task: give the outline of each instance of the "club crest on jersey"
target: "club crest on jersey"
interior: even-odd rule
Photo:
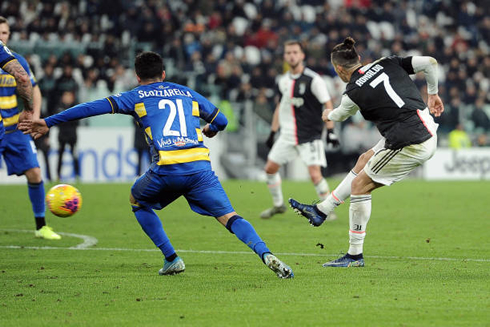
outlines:
[[[306,84],[304,83],[300,83],[299,86],[299,91],[298,89],[299,94],[303,95],[305,93],[306,89]]]

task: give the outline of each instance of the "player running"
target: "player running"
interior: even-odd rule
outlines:
[[[324,200],[329,192],[329,186],[326,180],[322,175],[321,168],[327,165],[324,146],[321,139],[324,123],[320,120],[323,110],[333,108],[332,102],[325,83],[321,76],[303,65],[305,55],[303,49],[299,41],[287,41],[284,46],[284,59],[291,69],[279,79],[277,87],[281,98],[274,112],[270,135],[266,143],[271,148],[266,165],[264,169],[267,175],[267,185],[273,199],[273,207],[261,212],[261,218],[269,218],[276,214],[286,212],[286,207],[284,203],[279,170],[281,166],[291,161],[299,155],[307,167],[311,180],[320,199]],[[335,146],[339,144],[338,139],[333,130],[334,126],[333,122],[327,122],[327,141]],[[274,136],[280,129],[280,135],[275,143]],[[329,219],[334,219],[332,214]]]
[[[432,157],[437,147],[437,126],[430,113],[438,116],[445,110],[442,101],[438,95],[437,62],[433,57],[417,56],[402,58],[394,56],[382,58],[370,64],[363,66],[354,45],[355,41],[349,37],[332,49],[331,60],[338,75],[347,85],[340,106],[333,110],[324,110],[323,120],[343,121],[359,110],[365,119],[374,122],[383,137],[376,146],[364,155],[368,158],[358,161],[357,176],[347,177],[344,187],[344,192],[350,185],[351,193],[349,216],[349,234],[350,246],[346,255],[336,260],[325,263],[323,267],[364,267],[363,246],[367,224],[371,215],[371,192],[378,188],[401,180],[417,167],[421,165]],[[333,207],[331,198],[317,205],[307,205],[299,203],[293,199],[289,199],[290,206],[298,213],[304,216],[315,226],[321,225]],[[424,103],[418,89],[408,75],[423,72],[427,81],[428,105]],[[343,200],[338,199],[337,206]]]
[[[151,150],[152,160],[150,168],[132,186],[130,200],[132,209],[143,230],[162,252],[165,258],[163,268],[159,270],[159,275],[169,275],[183,272],[185,268],[183,260],[178,256],[164,230],[161,222],[153,209],[162,209],[181,196],[185,197],[192,210],[200,214],[214,217],[241,241],[251,248],[279,278],[290,278],[294,276],[291,268],[274,256],[256,232],[251,224],[236,213],[211,166],[208,149],[203,143],[203,134],[208,137],[213,137],[227,126],[227,119],[215,106],[201,95],[185,86],[164,82],[165,74],[162,57],[154,52],[143,52],[135,58],[135,70],[140,86],[128,92],[121,93],[99,100],[78,105],[60,113],[41,120],[27,121],[20,124],[19,128],[26,133],[32,133],[36,138],[48,132],[49,128],[60,123],[91,116],[112,113],[128,114],[134,117],[143,129]],[[200,130],[200,118],[209,123]]]

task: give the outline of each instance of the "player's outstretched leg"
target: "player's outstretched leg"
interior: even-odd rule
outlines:
[[[321,225],[326,219],[327,215],[322,212],[318,209],[316,205],[312,205],[302,204],[295,200],[290,197],[289,202],[292,209],[299,215],[306,217],[312,226],[317,227]]]
[[[136,218],[143,230],[153,242],[162,252],[165,257],[164,262],[164,266],[159,271],[159,275],[171,275],[180,273],[185,270],[185,265],[182,259],[178,257],[170,241],[163,228],[163,226],[159,218],[151,208],[133,205],[132,208]]]
[[[274,256],[249,222],[238,215],[234,215],[226,222],[226,228],[251,249],[255,252],[272,271],[274,271],[279,278],[292,278],[294,275],[291,268]]]

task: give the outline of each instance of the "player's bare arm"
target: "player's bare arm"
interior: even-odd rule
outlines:
[[[33,112],[33,104],[32,87],[30,79],[27,73],[22,66],[17,60],[13,60],[4,66],[3,69],[14,77],[17,83],[17,94],[23,99],[24,103],[24,109],[27,111]]]

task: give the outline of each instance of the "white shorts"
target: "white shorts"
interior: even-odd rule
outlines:
[[[301,159],[305,164],[307,166],[319,166],[326,167],[327,165],[324,146],[322,140],[314,140],[314,141],[297,145],[286,141],[285,142],[280,136],[274,144],[268,156],[268,159],[280,165],[283,165],[293,160],[297,156],[299,155]]]
[[[417,167],[423,164],[433,156],[437,147],[437,134],[434,134],[431,138],[422,143],[408,146],[395,150],[388,149],[384,147],[385,141],[384,137],[372,148],[375,152],[364,168],[367,175],[375,182],[388,186],[404,178]]]

